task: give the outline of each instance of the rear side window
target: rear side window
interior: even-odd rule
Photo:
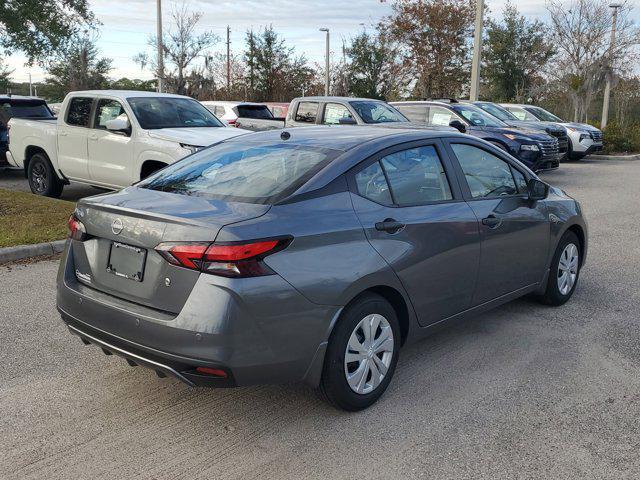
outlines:
[[[384,204],[393,204],[388,185],[385,175],[379,162],[375,162],[356,174],[355,178],[357,191],[362,196],[377,203]]]
[[[396,108],[412,122],[421,123],[426,123],[427,121],[428,106],[412,105],[396,105]]]
[[[465,177],[473,198],[488,198],[513,195],[518,193],[511,169],[510,165],[505,161],[480,148],[466,144],[450,144],[464,173]]]
[[[295,117],[295,122],[316,123],[317,114],[318,110],[318,103],[314,102],[300,102],[297,109]]]
[[[75,97],[70,100],[66,120],[66,124],[77,126],[88,127],[93,99],[86,97]]]
[[[248,145],[243,142],[232,142],[221,144],[201,151],[169,166],[138,184],[139,187],[179,194],[206,197],[238,202],[259,203],[271,203],[285,197],[300,187],[322,168],[339,155],[340,151],[303,145],[276,143],[278,144]]]
[[[237,108],[239,117],[258,119],[273,119],[273,115],[267,106],[259,105],[238,105]]]
[[[400,151],[384,157],[381,161],[388,178],[395,203],[399,205],[417,205],[441,201],[451,200],[452,196],[448,180],[445,172],[436,150],[433,146],[423,146],[416,148]]]

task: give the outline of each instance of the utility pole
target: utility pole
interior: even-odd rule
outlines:
[[[617,25],[617,20],[618,8],[621,8],[622,4],[610,4],[609,6],[613,9],[613,13],[611,35],[608,56],[608,71],[606,77],[606,82],[603,101],[603,106],[601,124],[601,129],[605,128],[608,122],[609,107],[610,97],[611,83],[613,75],[613,57],[615,49],[615,40]]]
[[[226,42],[227,48],[227,63],[226,67],[227,71],[227,93],[229,92],[230,88],[230,62],[231,64],[230,56],[230,27],[228,24],[227,29],[227,38]]]
[[[29,72],[29,96],[33,96],[32,85],[32,79],[31,72]]]
[[[249,44],[250,54],[250,86],[251,94],[253,97],[254,85],[254,65],[255,61],[254,56],[254,37],[253,28],[251,28],[250,33],[250,40]]]
[[[484,0],[477,0],[477,5],[475,23],[474,46],[471,75],[470,96],[470,101],[477,101],[479,96],[480,76],[482,41],[483,20],[484,6]]]
[[[329,70],[330,66],[330,33],[328,28],[321,28],[318,30],[326,33],[326,47],[325,70],[326,68],[325,75],[325,96],[329,96],[330,84],[330,74]]]
[[[164,75],[163,54],[163,44],[162,21],[162,15],[161,0],[157,0],[157,67],[157,89],[159,93],[163,93],[163,79]]]

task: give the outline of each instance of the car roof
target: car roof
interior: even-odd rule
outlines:
[[[364,101],[376,102],[383,103],[387,103],[382,100],[368,98],[358,97],[331,96],[307,96],[305,97],[299,97],[298,100],[299,102],[306,101],[314,101],[337,102]]]
[[[209,100],[200,101],[200,103],[207,105],[232,106],[230,107],[241,105],[247,105],[264,106],[263,103],[256,102],[234,101],[225,101]]]
[[[188,96],[173,94],[134,90],[111,90],[108,89],[104,90],[93,90],[73,91],[68,95],[79,96],[85,95],[100,96],[110,96],[123,99],[134,97],[161,97],[184,98],[192,100],[194,99]]]

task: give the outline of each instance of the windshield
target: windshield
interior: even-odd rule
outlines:
[[[165,97],[139,97],[127,99],[142,129],[181,128],[204,127],[221,127],[225,126],[210,111],[197,101],[187,98]]]
[[[0,123],[5,126],[11,117],[22,118],[36,118],[40,119],[47,118],[54,118],[51,112],[44,101],[23,100],[12,100],[10,101],[0,101]]]
[[[452,105],[451,108],[460,115],[473,126],[499,127],[503,127],[507,126],[504,122],[486,113],[479,108],[469,105]]]
[[[396,122],[408,122],[407,118],[402,115],[398,110],[382,102],[366,101],[353,101],[349,103],[354,109],[364,123],[370,124],[374,124]]]
[[[516,121],[519,119],[507,110],[497,105],[489,103],[477,103],[476,106],[486,112],[504,122]]]
[[[564,123],[564,121],[558,117],[543,109],[539,107],[526,107],[526,110],[533,114],[539,119],[543,121],[556,122]]]
[[[271,203],[292,193],[341,152],[335,150],[292,144],[248,145],[238,142],[220,144],[192,155],[164,169],[138,184],[139,187],[185,195],[199,196],[246,203]]]

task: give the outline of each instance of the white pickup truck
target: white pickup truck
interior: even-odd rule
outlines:
[[[150,92],[101,90],[71,92],[64,100],[57,120],[35,120],[12,118],[9,122],[9,149],[6,160],[12,165],[24,169],[33,193],[53,197],[59,197],[65,184],[77,182],[110,189],[118,189],[132,184],[160,169],[206,146],[248,132],[242,129],[229,127],[193,98],[183,96]]]

